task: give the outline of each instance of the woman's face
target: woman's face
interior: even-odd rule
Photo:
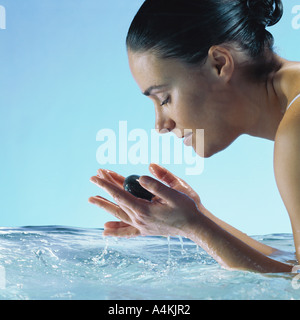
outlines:
[[[199,66],[192,66],[184,64],[174,59],[161,59],[150,53],[136,53],[128,51],[129,63],[132,74],[143,93],[150,98],[154,102],[156,118],[155,128],[161,133],[172,131],[179,138],[185,138],[185,144],[192,146],[199,156],[205,157],[209,157],[225,148],[237,138],[241,134],[240,129],[237,125],[238,119],[237,109],[233,107],[233,100],[229,87],[218,75],[218,68],[213,68],[211,63],[207,62],[203,65]],[[203,141],[197,141],[196,136],[197,129],[204,129],[204,139],[205,143],[204,147],[198,145]]]

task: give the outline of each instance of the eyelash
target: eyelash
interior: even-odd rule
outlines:
[[[169,97],[161,103],[160,106],[163,106],[169,103],[170,99],[170,97]]]

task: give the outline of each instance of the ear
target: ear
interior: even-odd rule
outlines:
[[[227,48],[220,46],[212,46],[209,50],[208,55],[208,59],[214,71],[215,75],[216,75],[221,79],[226,82],[229,82],[232,76],[234,69],[234,61],[233,57],[231,53]]]

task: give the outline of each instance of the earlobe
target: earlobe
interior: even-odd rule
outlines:
[[[216,71],[217,76],[221,78],[225,81],[227,82],[230,80],[234,70],[234,61],[232,55],[229,50],[224,47],[218,46],[212,46],[209,50],[208,55],[208,59],[209,57],[212,66]]]

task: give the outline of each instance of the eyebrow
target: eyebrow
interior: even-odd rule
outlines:
[[[164,88],[168,86],[166,85],[161,85],[157,86],[153,86],[149,87],[145,92],[142,93],[146,96],[150,96],[153,90],[163,89]]]

